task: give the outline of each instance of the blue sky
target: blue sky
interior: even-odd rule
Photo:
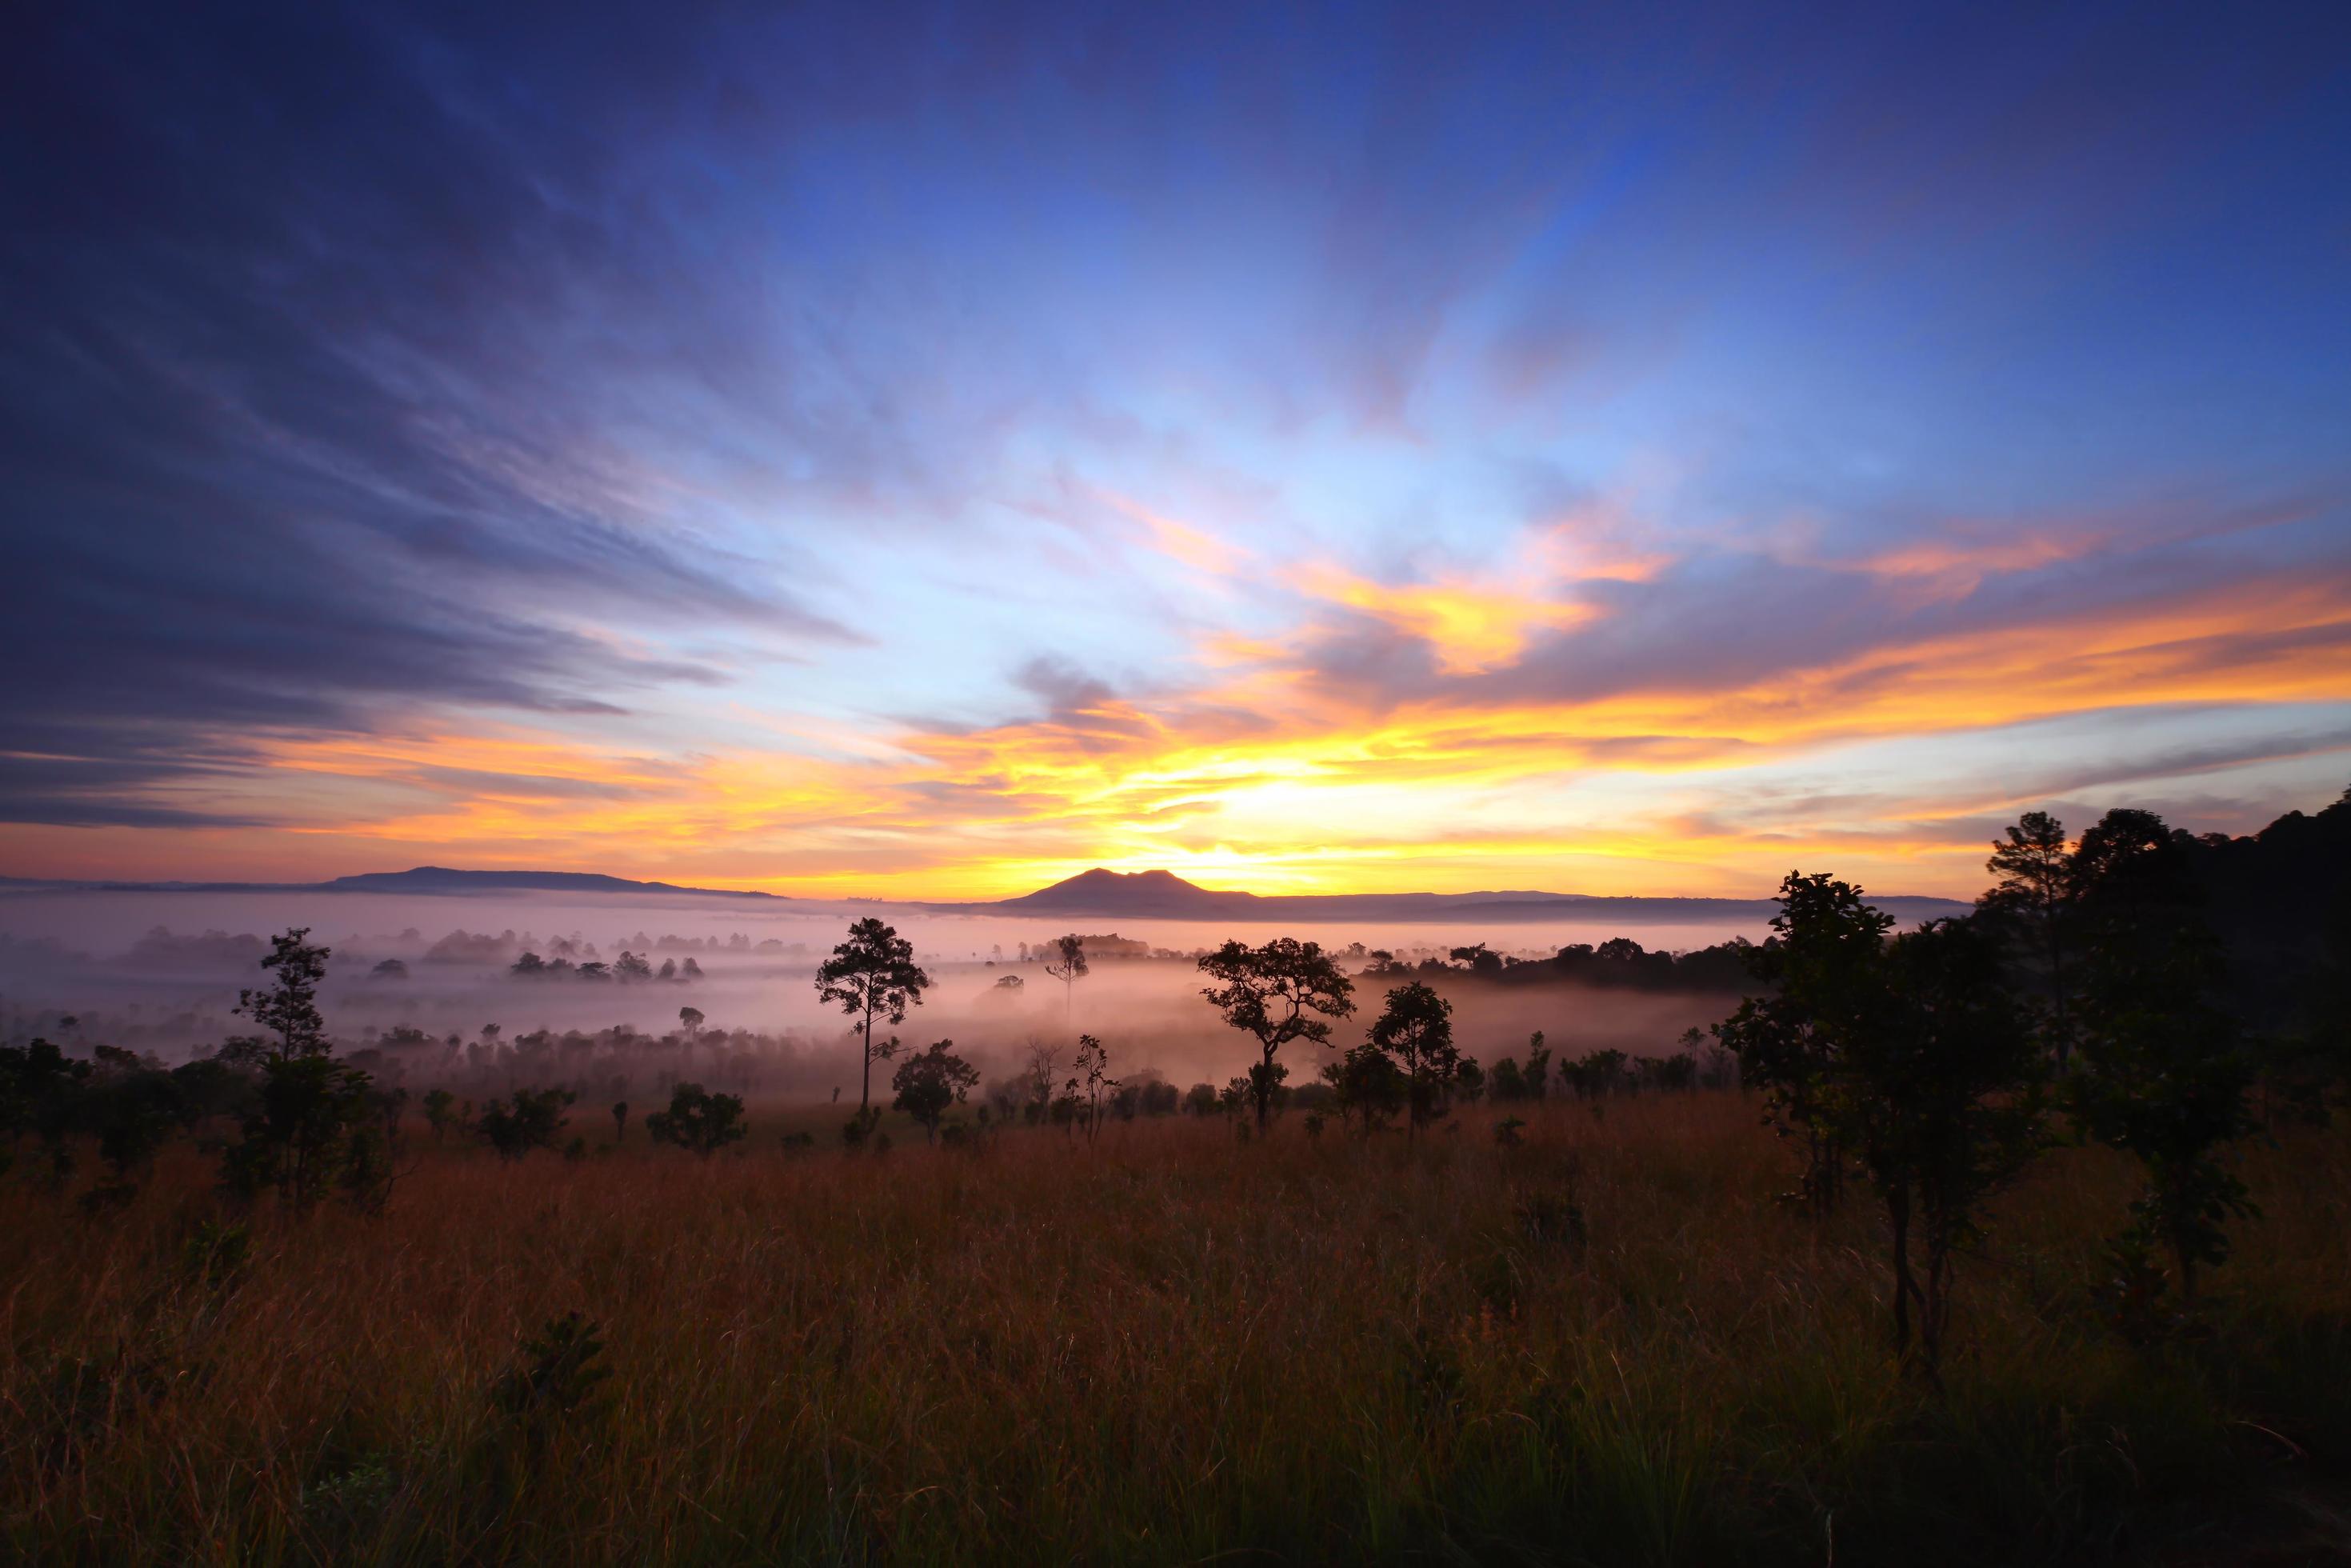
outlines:
[[[413,862],[575,866],[819,892],[1006,892],[1099,862],[1260,888],[1548,886],[1601,891],[1761,891],[1798,861],[1901,892],[1970,891],[1990,831],[2023,809],[2150,805],[2199,830],[2245,831],[2350,779],[2351,16],[2333,7],[1195,8],[1133,16],[1051,7],[670,7],[627,21],[553,7],[41,10],[8,67],[0,415],[10,617],[35,666],[1,701],[0,848],[19,874],[320,875]]]

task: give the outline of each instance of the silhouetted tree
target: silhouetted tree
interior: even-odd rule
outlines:
[[[705,1157],[747,1134],[743,1124],[744,1103],[738,1096],[707,1093],[700,1084],[687,1082],[675,1085],[668,1110],[649,1114],[644,1120],[650,1138],[656,1143],[671,1143]]]
[[[1426,985],[1416,981],[1389,990],[1384,1010],[1369,1030],[1369,1041],[1399,1063],[1406,1081],[1408,1102],[1408,1137],[1416,1137],[1418,1126],[1432,1119],[1458,1072],[1460,1059],[1452,1040],[1450,1003]]]
[[[37,1134],[44,1146],[47,1180],[60,1186],[71,1173],[73,1159],[70,1139],[73,1098],[92,1071],[91,1063],[67,1058],[58,1047],[46,1039],[35,1039],[25,1047],[0,1047],[0,1129],[8,1142],[0,1151],[0,1173],[10,1167],[26,1134]]]
[[[371,1113],[369,1074],[334,1059],[315,997],[331,950],[305,942],[308,928],[294,928],[272,939],[272,951],[259,962],[276,979],[266,990],[243,989],[237,1009],[276,1038],[234,1040],[222,1049],[223,1058],[260,1063],[262,1081],[253,1104],[242,1119],[241,1140],[224,1155],[223,1178],[231,1190],[247,1197],[272,1186],[287,1207],[304,1213],[349,1175],[354,1159],[370,1157],[358,1143]]]
[[[870,1108],[871,1070],[877,1054],[872,1033],[876,1019],[884,1019],[893,1026],[904,1022],[909,1007],[920,1005],[930,977],[914,963],[912,944],[878,918],[868,917],[853,922],[848,935],[817,972],[816,982],[820,1000],[840,1003],[844,1013],[858,1018],[862,1052],[861,1110]],[[880,1053],[886,1059],[895,1041]]]
[[[1524,1076],[1515,1058],[1505,1056],[1497,1061],[1491,1073],[1490,1092],[1498,1103],[1516,1103],[1528,1098]]]
[[[2072,890],[2081,927],[2080,1070],[2067,1083],[2077,1124],[2092,1136],[2135,1156],[2146,1170],[2147,1184],[2117,1247],[2118,1261],[2130,1270],[2154,1247],[2169,1250],[2183,1300],[2194,1300],[2199,1267],[2222,1263],[2229,1254],[2226,1220],[2255,1212],[2241,1182],[2218,1160],[2219,1151],[2251,1129],[2252,1066],[2234,1020],[2220,1004],[2224,971],[2220,947],[2205,920],[2185,846],[2154,813],[2116,810],[2083,836],[2073,861]]]
[[[961,1103],[980,1078],[977,1070],[952,1051],[953,1040],[942,1040],[924,1051],[910,1054],[893,1075],[893,1104],[925,1128],[926,1141],[935,1138],[939,1123],[952,1104]]]
[[[1094,1140],[1100,1125],[1102,1100],[1106,1091],[1115,1091],[1119,1086],[1118,1081],[1107,1075],[1107,1051],[1101,1040],[1092,1035],[1081,1035],[1073,1066],[1076,1074],[1069,1080],[1068,1090],[1084,1103],[1086,1127],[1090,1144]]]
[[[1487,977],[1500,974],[1504,967],[1501,955],[1490,951],[1485,942],[1474,945],[1451,948],[1448,955],[1452,961],[1462,966],[1473,975],[1482,977]]]
[[[1324,1065],[1320,1076],[1332,1091],[1332,1100],[1343,1120],[1353,1121],[1366,1136],[1406,1106],[1410,1083],[1393,1058],[1384,1050],[1368,1041],[1351,1048],[1339,1061]]]
[[[1056,939],[1053,946],[1058,957],[1046,963],[1045,970],[1049,977],[1063,979],[1065,987],[1065,1015],[1073,1009],[1073,987],[1076,980],[1084,977],[1090,971],[1081,937],[1074,934],[1069,934]]]
[[[1824,874],[1808,876],[1791,872],[1780,890],[1781,911],[1771,921],[1776,937],[1750,953],[1753,977],[1777,988],[1771,995],[1748,998],[1716,1031],[1738,1059],[1743,1079],[1766,1092],[1767,1119],[1782,1135],[1801,1137],[1806,1160],[1798,1196],[1817,1212],[1835,1207],[1848,1155],[1837,1068],[1882,998],[1885,937],[1894,920],[1865,902],[1859,889]]]
[[[2031,811],[2005,830],[2005,839],[1994,841],[1987,869],[2001,880],[1978,899],[1979,908],[2013,935],[2034,971],[2044,1013],[2043,1023],[2059,1071],[2069,1066],[2072,1046],[2072,1008],[2067,965],[2070,921],[2074,891],[2072,852],[2061,821],[2044,811]]]
[[[1883,952],[1884,992],[1833,1066],[1837,1081],[1826,1099],[1841,1124],[1839,1140],[1855,1150],[1887,1215],[1896,1346],[1906,1357],[1911,1353],[1912,1304],[1917,1306],[1918,1363],[1930,1379],[1937,1377],[1949,1312],[1953,1254],[1976,1238],[1982,1200],[2019,1171],[2039,1146],[2041,1055],[2026,1019],[2001,982],[2001,958],[1993,935],[1971,920],[1943,920],[1896,937]],[[1919,1267],[1912,1263],[1913,1238],[1918,1242]]]
[[[615,1124],[615,1134],[616,1144],[625,1140],[625,1127],[631,1107],[626,1101],[618,1101],[611,1107],[611,1114]]]
[[[565,1108],[574,1103],[575,1095],[568,1088],[517,1089],[508,1100],[493,1099],[484,1107],[477,1131],[502,1160],[520,1160],[535,1149],[553,1149],[567,1122]]]
[[[1331,1032],[1330,1019],[1350,1016],[1353,1011],[1352,982],[1317,944],[1284,937],[1253,948],[1233,939],[1198,960],[1199,968],[1221,983],[1202,991],[1232,1027],[1250,1032],[1261,1047],[1261,1061],[1251,1068],[1248,1085],[1261,1131],[1268,1124],[1276,1093],[1288,1071],[1275,1059],[1281,1046],[1296,1039],[1327,1045]]]
[[[275,973],[275,983],[265,989],[242,989],[235,1011],[248,1017],[277,1040],[268,1049],[280,1057],[294,1058],[324,1055],[330,1050],[322,1017],[316,1004],[316,989],[324,977],[331,949],[306,943],[307,928],[293,928],[271,939],[272,952],[260,960],[261,967]]]

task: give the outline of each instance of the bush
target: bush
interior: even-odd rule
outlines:
[[[697,1083],[680,1083],[674,1089],[669,1109],[645,1117],[647,1134],[656,1143],[672,1143],[705,1158],[728,1144],[746,1138],[747,1129],[743,1125],[744,1103],[738,1096],[708,1093]]]
[[[480,1134],[504,1160],[520,1160],[535,1149],[554,1149],[568,1120],[563,1111],[576,1100],[573,1093],[564,1088],[516,1091],[510,1101],[491,1100],[483,1111],[479,1125]]]

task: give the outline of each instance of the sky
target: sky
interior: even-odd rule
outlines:
[[[1889,893],[1972,894],[1997,828],[2039,807],[2080,828],[2114,805],[2231,833],[2339,796],[2351,768],[2351,8],[2326,5],[729,6],[165,6],[33,4],[0,68],[0,612],[17,658],[0,691],[0,874],[296,881],[422,863],[583,870],[817,895],[992,898],[1102,864],[1265,892],[1491,889],[1758,895],[1796,868]]]

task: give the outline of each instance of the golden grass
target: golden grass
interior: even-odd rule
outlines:
[[[127,1213],[96,1219],[16,1183],[0,1187],[0,1558],[101,1562],[793,1561],[1192,1562],[1208,1558],[1692,1563],[1837,1562],[2074,1561],[2180,1541],[2341,1461],[2351,1436],[2351,1139],[2331,1131],[2246,1149],[2246,1173],[2267,1212],[2217,1278],[2210,1338],[2141,1350],[2099,1329],[2085,1296],[2102,1238],[2122,1223],[2130,1172],[2094,1152],[2058,1151],[2002,1202],[1987,1254],[1968,1270],[1947,1394],[1927,1395],[1887,1355],[1876,1226],[1863,1205],[1822,1229],[1772,1204],[1787,1171],[1750,1103],[1726,1093],[1537,1112],[1523,1147],[1496,1147],[1483,1111],[1420,1144],[1305,1138],[1293,1116],[1268,1142],[1241,1144],[1223,1122],[1113,1124],[1093,1149],[1054,1130],[1008,1130],[974,1152],[925,1149],[904,1126],[886,1157],[779,1152],[773,1113],[739,1155],[705,1161],[642,1142],[581,1163],[431,1149],[381,1219],[330,1209],[298,1224],[256,1216],[253,1258],[235,1280],[206,1284],[184,1262],[185,1237],[214,1210],[206,1163],[179,1147]],[[606,1326],[609,1409],[528,1438],[489,1400],[524,1332],[575,1308]]]

